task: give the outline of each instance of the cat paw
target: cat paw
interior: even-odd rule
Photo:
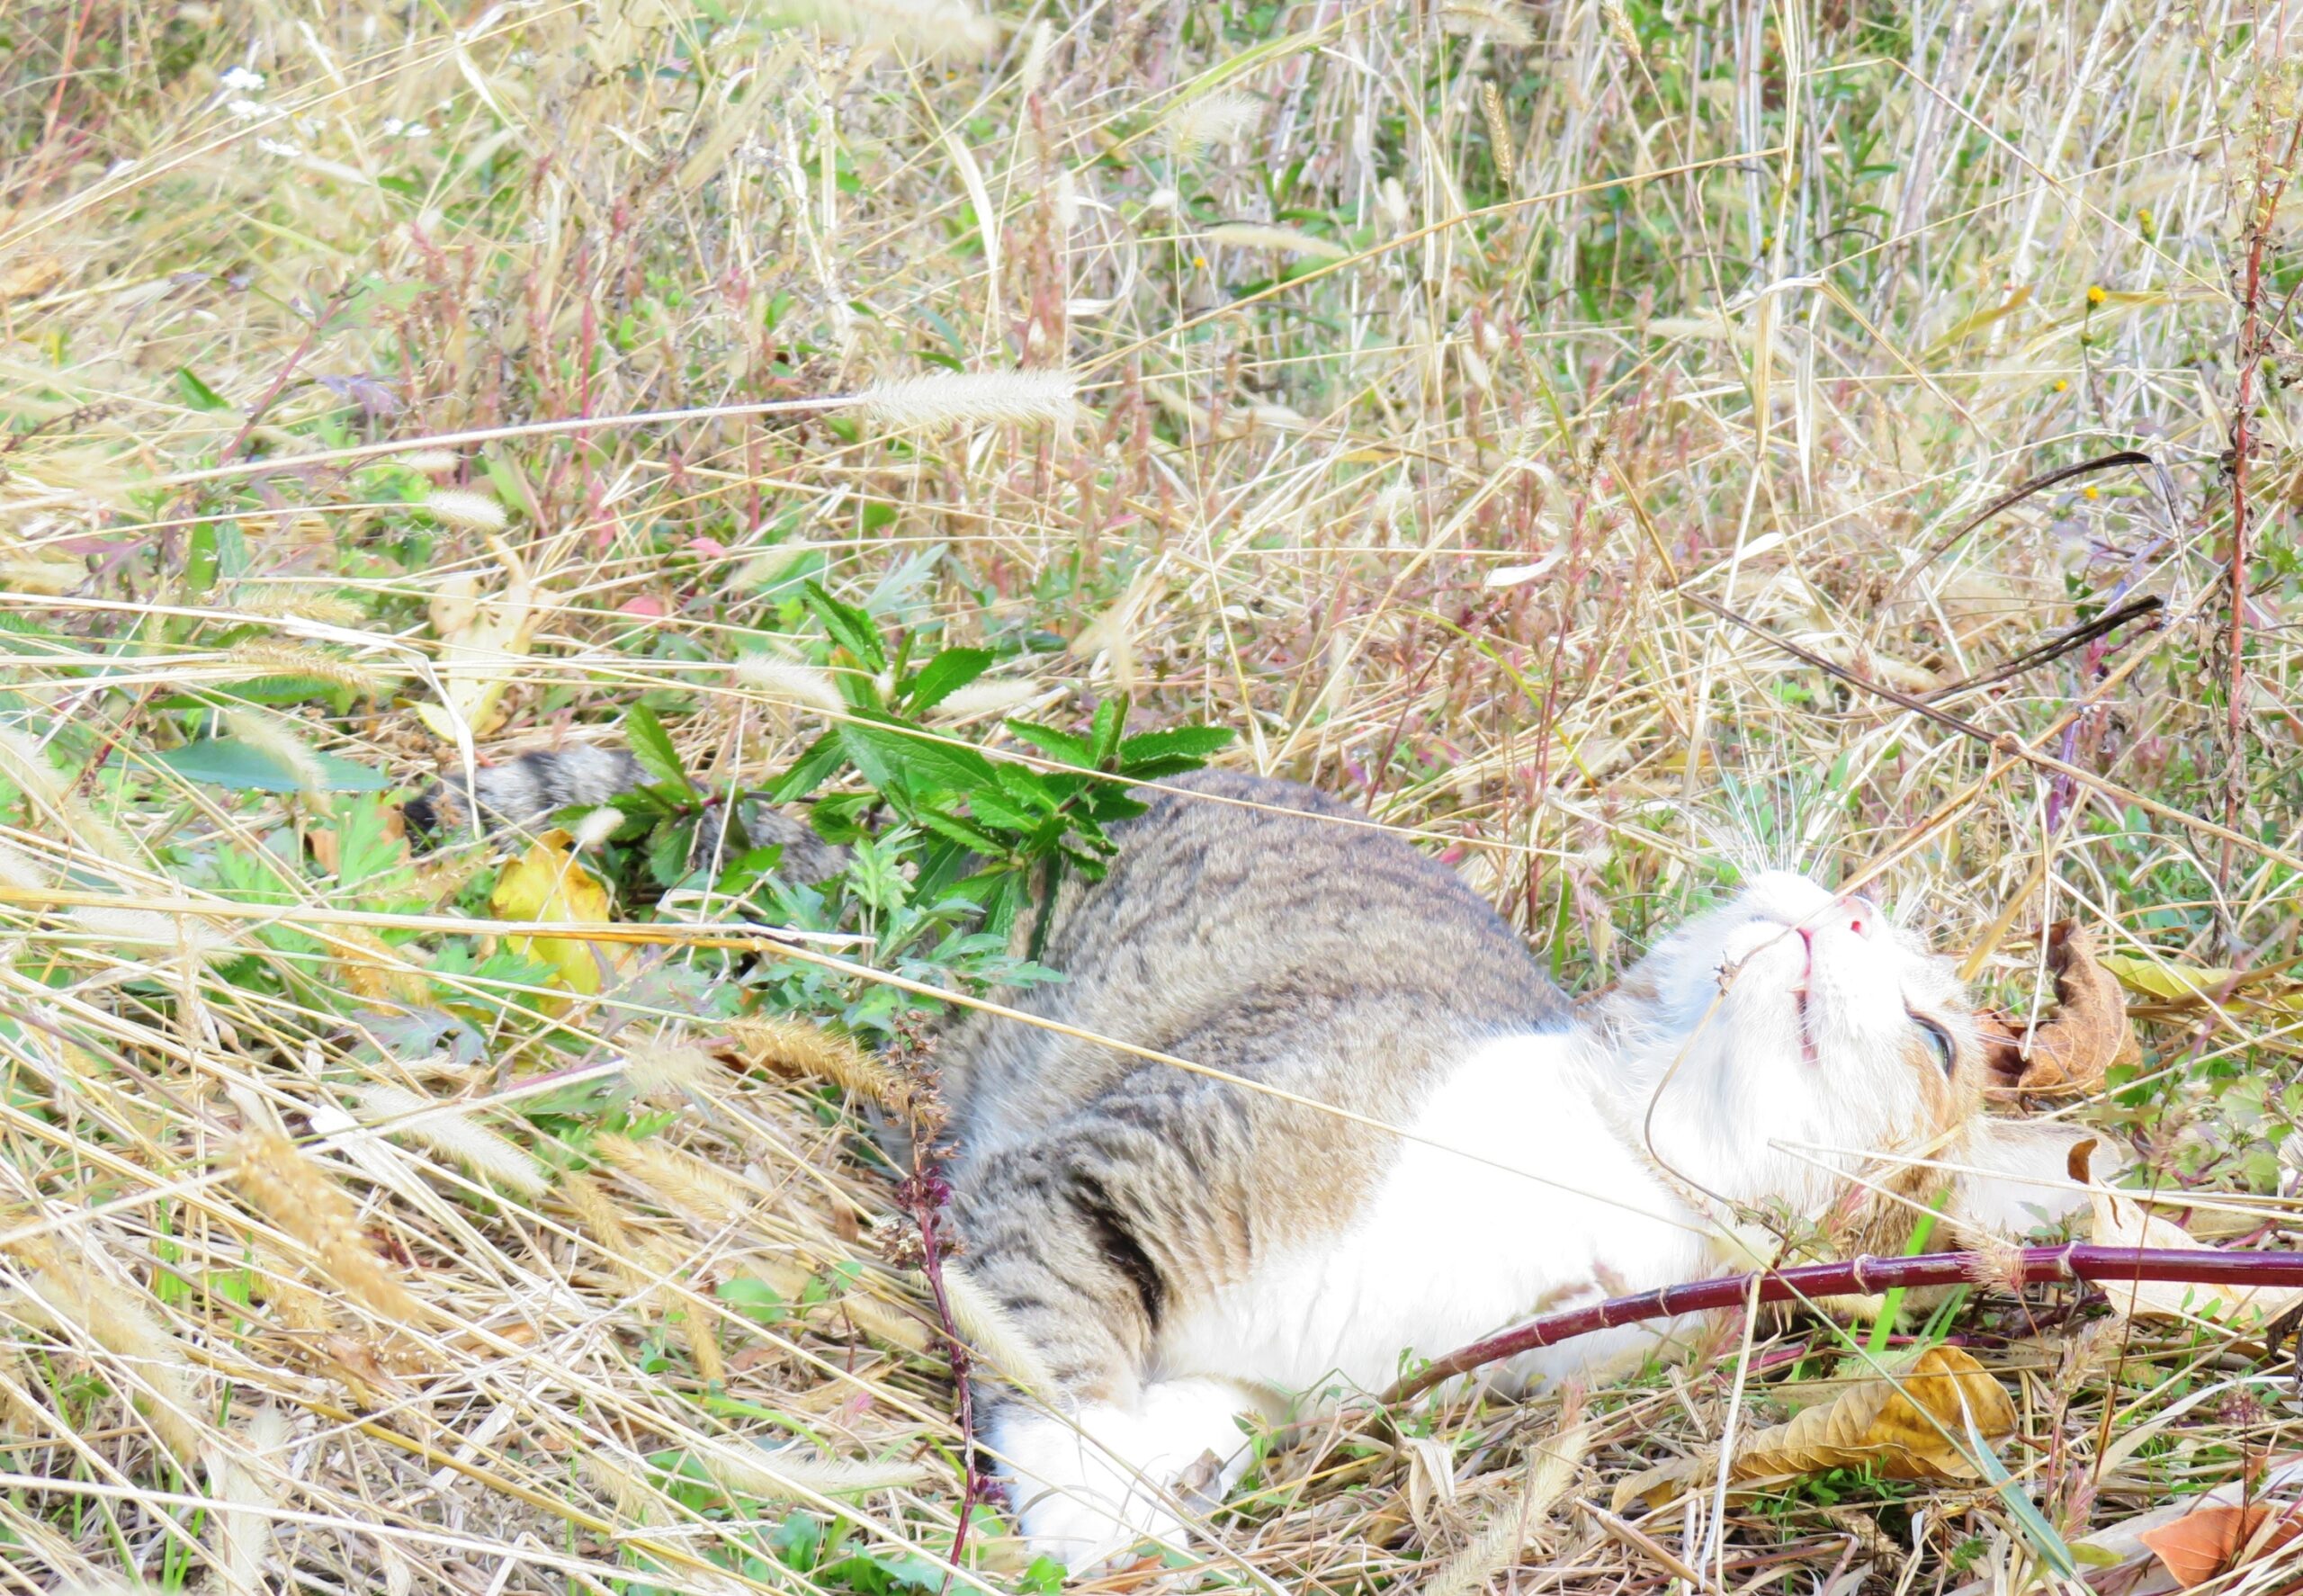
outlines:
[[[1249,1461],[1248,1447],[1233,1419],[1250,1405],[1242,1394],[1216,1381],[1160,1382],[1146,1388],[1136,1409],[1089,1403],[1068,1414],[1049,1414],[1010,1406],[993,1421],[989,1439],[999,1460],[1021,1529],[1034,1554],[1050,1556],[1077,1574],[1097,1569],[1148,1541],[1181,1549],[1193,1536],[1184,1509],[1195,1502],[1218,1499],[1234,1484]]]

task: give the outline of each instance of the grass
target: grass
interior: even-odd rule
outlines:
[[[2294,1242],[2299,821],[2290,159],[2298,88],[2281,40],[2245,9],[2067,6],[1184,5],[968,12],[951,0],[315,8],[67,0],[0,17],[13,69],[0,112],[0,640],[5,956],[0,966],[0,1586],[352,1590],[895,1592],[942,1588],[962,1493],[952,1390],[856,1099],[738,1023],[802,1015],[924,1070],[916,985],[996,996],[1026,976],[915,877],[933,827],[901,825],[821,892],[703,876],[659,813],[585,856],[642,941],[590,948],[495,933],[501,865],[467,844],[411,854],[386,802],[470,755],[606,735],[641,704],[702,794],[767,785],[817,737],[845,672],[807,581],[922,648],[987,650],[989,696],[936,732],[1023,761],[1003,714],[1079,731],[1125,693],[1134,732],[1201,722],[1237,733],[1225,760],[1318,782],[1445,853],[1588,991],[1753,863],[1866,875],[2016,1008],[2038,1000],[2037,928],[2075,914],[2141,973],[2146,1063],[2066,1111],[2130,1143],[2200,1233]],[[1805,1583],[1912,1591],[2039,1580],[2039,1536],[1993,1492],[1832,1489],[1615,1527],[1580,1506],[1498,1541],[1564,1404],[1592,1424],[1576,1499],[1722,1430],[1737,1362],[1724,1355],[1603,1391],[1438,1413],[1421,1438],[1276,1452],[1188,1584],[1609,1588]],[[1951,1325],[2011,1376],[2025,1423],[2008,1466],[2066,1542],[2294,1449],[2294,1408],[2245,1338],[2143,1328],[1979,1292]],[[2137,594],[2164,611],[2001,684],[1960,684]],[[1044,1586],[986,1509],[955,1589]],[[2072,479],[1954,537],[1969,516],[2034,473],[2132,447],[2159,464]],[[816,934],[782,955],[711,946],[710,926],[746,918]],[[946,412],[908,384],[943,371],[993,374]],[[1880,696],[1931,697],[2012,753]],[[828,814],[884,823],[852,775]]]

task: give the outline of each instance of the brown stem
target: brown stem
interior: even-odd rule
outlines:
[[[2262,359],[2263,340],[2260,302],[2262,266],[2277,208],[2303,138],[2303,118],[2299,118],[2279,168],[2258,177],[2242,291],[2245,318],[2236,352],[2236,395],[2231,436],[2233,518],[2228,563],[2229,602],[2227,723],[2227,754],[2225,828],[2236,831],[2247,786],[2244,740],[2245,611],[2248,595],[2248,533],[2247,470],[2254,440],[2251,422],[2256,372]],[[2235,848],[2227,838],[2218,850],[2218,883],[2227,885]]]
[[[2303,1252],[2240,1253],[2208,1250],[2141,1249],[2078,1244],[2026,1249],[2003,1258],[1975,1252],[1955,1252],[1801,1266],[1762,1275],[1756,1300],[1774,1302],[1987,1280],[2010,1285],[2068,1279],[2126,1282],[2158,1281],[2303,1287]],[[1380,1399],[1387,1405],[1405,1402],[1441,1383],[1495,1361],[1609,1328],[1648,1320],[1737,1306],[1748,1301],[1752,1276],[1738,1275],[1680,1284],[1539,1317],[1459,1349],[1395,1383]]]

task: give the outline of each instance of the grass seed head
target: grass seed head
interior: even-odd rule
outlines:
[[[425,510],[443,525],[461,530],[485,533],[504,531],[509,525],[509,516],[502,503],[489,495],[471,490],[446,488],[435,489],[423,502]]]
[[[848,707],[829,672],[763,654],[743,656],[736,664],[734,674],[738,682],[775,701],[834,715],[845,714]]]
[[[762,1447],[739,1441],[714,1440],[694,1445],[690,1448],[707,1474],[731,1495],[773,1501],[804,1502],[815,1497],[848,1496],[920,1485],[931,1476],[921,1464],[901,1462],[874,1462],[825,1456],[794,1446]]]
[[[1169,108],[1160,121],[1160,135],[1169,151],[1179,158],[1189,158],[1209,147],[1232,145],[1259,126],[1266,108],[1262,100],[1237,90],[1219,90],[1186,99]]]
[[[1008,423],[1070,425],[1079,417],[1078,379],[1068,371],[1017,371],[982,372],[950,372],[874,383],[859,396],[864,418],[874,424],[904,430],[930,430],[946,426]]]
[[[412,1324],[423,1322],[425,1310],[399,1280],[387,1270],[361,1228],[354,1205],[342,1189],[283,1136],[273,1131],[245,1131],[227,1151],[228,1166],[233,1184],[279,1228],[310,1251],[322,1272],[354,1300],[388,1323]]]
[[[729,1021],[728,1031],[739,1052],[751,1063],[828,1080],[859,1096],[895,1107],[902,1101],[903,1083],[896,1073],[853,1042],[802,1020],[771,1017],[748,1017]]]
[[[381,1125],[391,1134],[407,1137],[461,1163],[475,1175],[526,1198],[539,1196],[550,1183],[542,1167],[531,1154],[499,1133],[435,1098],[390,1083],[370,1083],[358,1089],[359,1117],[365,1123]]]

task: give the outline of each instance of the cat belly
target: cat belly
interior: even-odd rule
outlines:
[[[1299,1243],[1217,1295],[1161,1334],[1158,1362],[1162,1376],[1232,1378],[1299,1396],[1335,1389],[1381,1390],[1413,1359],[1431,1359],[1525,1316],[1699,1274],[1704,1251],[1700,1225],[1609,1127],[1557,1035],[1503,1038],[1471,1053],[1420,1108],[1398,1158],[1355,1216],[1332,1234]],[[1606,1346],[1551,1350],[1514,1367],[1519,1380],[1560,1375],[1621,1357],[1627,1346],[1615,1337]]]

